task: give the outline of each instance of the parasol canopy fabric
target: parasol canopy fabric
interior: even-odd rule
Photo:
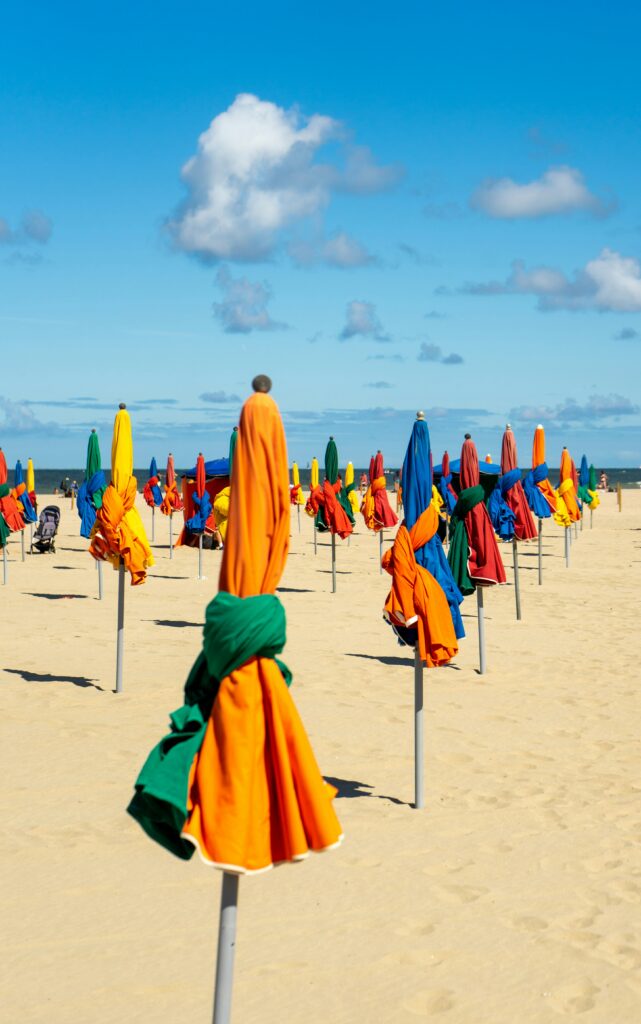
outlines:
[[[454,578],[463,593],[470,594],[478,587],[506,583],[505,572],[485,503],[485,491],[481,483],[477,449],[470,436],[467,434],[462,447],[459,472],[461,488],[450,524],[450,546],[448,557]]]
[[[311,461],[310,476],[310,490],[305,507],[305,511],[311,518],[316,518],[319,505],[320,496],[317,492],[320,490],[319,477],[319,466],[317,458],[315,457]],[[311,500],[314,495],[314,501]]]
[[[404,522],[409,533],[432,502],[432,459],[428,423],[422,418],[417,418],[413,425],[402,468]],[[416,562],[433,576],[445,594],[450,610],[456,638],[460,639],[466,636],[459,607],[463,600],[463,596],[454,579],[439,537],[436,533],[415,551]]]
[[[600,502],[595,489],[590,487],[590,473],[585,453],[582,457],[578,477],[578,496],[581,503],[586,505],[592,510],[597,507]]]
[[[398,522],[398,518],[391,508],[388,499],[382,454],[379,449],[376,455],[370,460],[369,475],[369,485],[364,496],[361,509],[367,528],[375,532],[394,527]]]
[[[557,512],[557,496],[548,478],[549,472],[545,457],[545,434],[543,426],[539,423],[535,430],[533,441],[532,458],[532,468],[526,475],[523,481],[523,487],[529,507],[535,516],[541,519],[548,518]]]
[[[0,447],[0,484],[6,484],[8,480],[8,473],[6,459],[3,451]]]
[[[564,519],[563,525],[568,526],[573,522],[577,522],[580,518],[580,513],[577,501],[574,478],[576,471],[573,467],[573,462],[566,446],[562,451],[559,477],[559,486],[557,490],[557,510]]]
[[[37,522],[37,515],[34,509],[29,496],[27,485],[24,479],[23,468],[20,460],[17,460],[14,472],[14,488],[12,492],[17,502],[25,524]]]
[[[353,464],[350,460],[347,464],[345,472],[344,488],[346,497],[355,518],[360,510],[361,505],[358,494],[356,490],[354,470]]]
[[[338,470],[338,453],[334,439],[330,436],[325,455],[325,478],[322,489],[320,486],[312,487],[306,508],[316,517],[316,528],[322,532],[327,531],[344,539],[352,533],[354,518],[349,503],[343,494],[342,485]]]
[[[298,465],[295,461],[292,464],[292,485],[290,489],[290,500],[292,505],[304,505],[305,501],[300,483],[300,477]]]
[[[336,791],[324,782],[287,686],[292,675],[276,657],[285,645],[285,612],[274,592],[282,575],[288,550],[290,520],[286,446],[279,410],[268,394],[255,394],[243,406],[231,485],[229,542],[225,545],[218,594],[207,608],[202,650],[187,680],[184,706],[171,715],[171,733],[152,751],[139,776],[129,811],[151,837],[185,860],[197,849],[204,862],[238,874],[262,872],[279,863],[302,860],[312,850],[328,850],[341,842],[342,832],[331,803]]]
[[[151,460],[148,479],[143,489],[143,496],[148,506],[153,508],[161,506],[163,499],[158,472],[156,460],[154,456]]]
[[[27,492],[34,510],[37,512],[37,500],[35,480],[35,473],[33,461],[30,457],[27,464],[26,479]]]
[[[111,481],[104,493],[101,507],[97,510],[90,551],[95,559],[109,561],[117,571],[122,563],[130,574],[132,587],[145,583],[147,568],[153,565],[154,561],[141,518],[135,506],[137,491],[137,481],[133,474],[133,443],[130,417],[125,407],[121,406],[115,418],[111,452]]]
[[[518,468],[518,460],[515,436],[509,424],[504,431],[501,452],[501,476],[500,484],[503,498],[514,515],[514,534],[517,540],[524,541],[536,538],[537,530],[521,482],[521,472]]]
[[[455,492],[451,484],[452,480],[452,475],[450,469],[450,461],[448,452],[446,450],[443,455],[441,466],[441,473],[437,485],[445,506],[448,515],[450,515],[456,503],[457,497]]]
[[[593,510],[600,504],[600,500],[597,488],[598,487],[596,470],[593,464],[590,463],[588,477],[588,491],[591,497],[592,501],[590,505],[590,509]]]
[[[98,436],[94,428],[89,436],[86,461],[85,478],[79,488],[76,500],[76,507],[81,520],[80,535],[88,539],[91,537],[96,518],[96,512],[102,505],[103,497],[106,487],[106,481],[101,466],[101,457]]]
[[[392,586],[384,606],[384,615],[393,626],[404,628],[414,628],[417,633],[417,644],[420,658],[430,668],[449,663],[458,651],[458,644],[446,595],[432,574],[416,561],[416,552],[424,547],[435,537],[438,525],[438,513],[431,503],[419,517],[410,530],[404,521],[399,528],[391,548],[385,552],[382,561],[383,568],[392,576]]]
[[[195,469],[195,486],[191,496],[194,511],[192,516],[185,521],[185,528],[193,534],[200,534],[204,532],[209,518],[212,513],[212,502],[206,487],[206,473],[204,456],[199,453]]]
[[[170,515],[183,509],[183,503],[176,482],[175,468],[173,455],[170,452],[167,460],[165,482],[164,489],[165,493],[160,507],[163,515]]]
[[[228,473],[231,480],[231,475],[233,466],[233,462],[235,450],[238,438],[238,426],[235,426],[230,436],[228,462],[229,464]]]

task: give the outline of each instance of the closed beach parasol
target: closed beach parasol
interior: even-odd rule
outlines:
[[[202,566],[203,535],[209,518],[213,510],[211,499],[206,487],[206,479],[205,462],[203,454],[199,453],[196,464],[195,487],[192,497],[192,501],[194,509],[193,514],[185,523],[186,529],[198,536],[198,579],[203,581]]]
[[[292,463],[292,484],[290,490],[290,503],[297,508],[298,528],[300,534],[300,506],[305,504],[305,500],[302,492],[298,464],[295,462]]]
[[[28,491],[27,484],[24,478],[22,463],[18,460],[15,467],[14,474],[14,486],[12,493],[21,512],[24,524],[30,524],[33,532],[33,523],[37,521],[37,514],[31,502]],[[25,551],[24,528],[21,532],[21,558],[24,563],[25,560]]]
[[[345,477],[344,485],[345,495],[350,506],[354,519],[360,510],[361,504],[358,493],[356,489],[354,469],[353,463],[351,461],[346,464]]]
[[[437,532],[438,513],[432,501],[432,476],[429,432],[423,413],[419,412],[413,427],[403,465],[404,504],[405,518],[398,531],[392,547],[383,557],[383,567],[392,575],[393,583],[384,608],[384,615],[393,627],[400,641],[414,647],[415,787],[415,808],[424,807],[423,762],[423,665],[434,667],[448,663],[458,650],[457,636],[465,636],[459,609],[462,596],[454,584]]]
[[[111,451],[111,480],[104,492],[101,505],[97,510],[90,551],[94,558],[110,562],[118,573],[117,651],[116,658],[116,692],[122,692],[122,680],[124,637],[125,572],[129,572],[132,586],[142,585],[146,579],[146,571],[154,562],[141,518],[135,506],[137,491],[137,481],[133,474],[133,443],[130,417],[123,402],[115,418]]]
[[[147,504],[152,510],[152,522],[151,541],[155,542],[155,508],[162,506],[162,494],[158,472],[156,458],[152,457],[149,470],[149,477],[143,489],[143,496]]]
[[[185,860],[197,850],[203,862],[223,870],[214,1020],[215,1024],[226,1024],[230,1012],[238,875],[262,873],[275,865],[300,861],[312,851],[328,850],[339,844],[343,835],[331,803],[336,791],[324,782],[288,688],[292,674],[277,657],[285,646],[285,612],[275,593],[287,556],[290,520],[286,444],[278,407],[268,393],[256,393],[243,406],[231,484],[230,525],[220,573],[219,592],[206,609],[202,649],[186,681],[184,706],[171,715],[171,731],[149,756],[138,778],[129,811],[152,839]]]
[[[398,517],[391,509],[388,499],[382,454],[379,449],[375,457],[371,457],[369,471],[369,484],[360,508],[367,528],[379,534],[379,563],[382,559],[383,530],[397,525]]]
[[[33,461],[30,457],[28,460],[26,474],[26,483],[28,496],[37,515],[37,500],[35,480],[35,474]]]
[[[87,539],[91,538],[96,518],[97,509],[101,507],[106,484],[105,477],[101,467],[101,456],[97,432],[92,428],[88,441],[85,474],[84,479],[78,490],[76,501],[77,510],[81,520],[80,535]],[[98,572],[98,599],[103,600],[103,585],[102,560],[96,560],[95,564]]]
[[[588,493],[591,499],[590,506],[590,526],[592,529],[593,523],[593,512],[600,504],[600,500],[597,488],[598,486],[596,470],[593,464],[590,464],[588,472]]]
[[[314,554],[317,555],[317,540],[316,513],[313,505],[317,503],[312,504],[312,496],[319,487],[319,465],[317,457],[313,457],[310,470],[310,492],[305,507],[306,513],[312,518],[314,543]]]
[[[7,467],[5,457],[1,448],[0,451],[0,546],[2,547],[3,567],[3,585],[7,584],[8,580],[7,545],[11,530],[4,513],[8,510],[11,501],[10,494],[10,489],[7,483]]]
[[[478,606],[480,674],[486,671],[483,587],[506,583],[505,572],[490,519],[484,501],[485,491],[480,481],[479,459],[476,447],[470,435],[466,433],[461,453],[459,477],[461,490],[451,518],[450,531],[450,545],[448,558],[455,581],[463,594],[470,594],[476,589]]]
[[[537,537],[537,531],[521,482],[521,471],[518,467],[518,460],[515,436],[508,423],[503,436],[501,454],[501,473],[500,486],[505,501],[514,515],[514,536],[512,540],[515,584],[516,615],[517,620],[521,620],[521,608],[518,554],[518,541],[528,541]]]
[[[162,514],[168,517],[169,525],[169,557],[173,560],[173,513],[183,510],[183,503],[176,482],[174,459],[172,453],[169,453],[167,461],[164,491],[165,491],[160,508]]]
[[[532,468],[526,475],[522,482],[523,488],[529,507],[533,514],[538,520],[538,584],[542,586],[543,578],[542,547],[542,536],[543,520],[553,516],[557,522],[557,496],[548,478],[549,472],[545,457],[545,434],[543,426],[539,424],[535,429],[532,452]]]
[[[580,516],[575,483],[576,470],[567,447],[562,450],[559,475],[559,485],[557,491],[557,516],[562,517],[565,530],[565,553],[566,567],[569,567],[570,530],[573,523],[578,522]]]
[[[332,592],[336,593],[336,557],[335,538],[337,534],[344,540],[352,533],[354,518],[349,505],[342,492],[342,484],[338,471],[338,453],[334,438],[330,437],[325,454],[325,480],[322,488],[317,486],[311,490],[308,504],[316,517],[316,530],[331,532],[332,572]]]

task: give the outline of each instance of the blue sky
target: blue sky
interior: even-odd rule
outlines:
[[[468,429],[482,451],[498,455],[504,423],[515,425],[522,465],[528,464],[533,428],[540,420],[547,427],[549,464],[556,465],[562,444],[602,465],[641,464],[641,227],[638,50],[641,16],[630,4],[491,4],[322,4],[223,5],[155,3],[91,8],[76,3],[17,5],[2,17],[0,208],[0,443],[10,460],[32,456],[40,466],[82,465],[88,429],[96,425],[107,450],[116,403],[127,401],[134,421],[136,464],[174,452],[178,465],[192,464],[197,450],[220,456],[255,372],[268,372],[285,419],[291,456],[305,465],[334,433],[342,460],[362,463],[380,446],[391,466],[401,459],[416,409],[426,409],[437,461],[444,447],[455,453]]]

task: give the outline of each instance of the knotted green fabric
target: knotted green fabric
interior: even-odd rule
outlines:
[[[468,572],[469,546],[465,522],[465,516],[477,505],[485,500],[485,490],[480,484],[461,491],[451,516],[450,523],[450,542],[448,556],[448,561],[456,584],[465,596],[472,594],[475,590],[475,585]]]
[[[192,668],[185,685],[185,704],[170,715],[171,730],[150,753],[136,781],[136,791],[128,810],[150,837],[182,859],[189,859],[194,851],[193,845],[180,837],[186,819],[189,775],[193,760],[202,745],[208,720],[222,680],[254,657],[274,658],[288,687],[292,679],[289,669],[275,657],[284,648],[286,640],[286,620],[283,606],[275,595],[260,595],[242,599],[221,591],[207,607],[202,650]]]
[[[11,532],[2,514],[0,514],[0,548],[4,548],[6,544]],[[0,499],[7,497],[11,490],[7,484],[2,484],[0,487]]]

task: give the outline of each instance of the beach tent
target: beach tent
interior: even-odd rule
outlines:
[[[129,572],[132,586],[140,586],[146,581],[147,569],[153,565],[154,561],[141,518],[135,506],[137,491],[137,480],[133,473],[133,446],[131,421],[125,405],[121,403],[115,418],[111,451],[111,480],[104,492],[100,508],[96,512],[96,520],[89,550],[94,558],[110,562],[118,574],[118,598],[116,676],[116,693],[122,692],[123,684],[125,574]]]
[[[331,803],[336,791],[324,782],[289,690],[292,674],[278,658],[285,644],[285,612],[275,592],[286,562],[290,523],[290,507],[285,436],[277,405],[268,394],[257,392],[243,406],[231,484],[229,538],[223,554],[218,593],[206,608],[202,648],[186,681],[184,706],[171,714],[171,730],[149,756],[137,780],[129,811],[151,838],[184,860],[197,851],[204,862],[224,870],[222,891],[214,1022],[221,1024],[229,1019],[238,882],[239,875],[260,873],[276,865],[300,861],[311,851],[327,850],[339,845],[343,834]],[[183,941],[189,941],[188,923]]]
[[[230,465],[228,457],[212,460],[203,460],[205,477],[204,488],[209,500],[204,497],[195,502],[197,495],[197,465],[182,475],[182,490],[184,525],[175,546],[186,546],[197,547],[199,543],[199,536],[209,537],[216,531],[216,524],[213,512],[213,506],[218,493],[224,488],[229,486]],[[208,510],[207,516],[203,516],[203,512]],[[194,528],[189,527],[193,521]]]
[[[400,641],[414,648],[415,716],[415,808],[424,807],[423,782],[423,665],[434,667],[448,663],[458,650],[457,634],[463,637],[464,633],[459,607],[463,597],[454,585],[437,532],[438,512],[432,500],[432,475],[429,431],[423,413],[419,412],[413,427],[403,465],[405,518],[398,530],[392,547],[384,554],[382,566],[392,577],[392,586],[384,606],[384,616],[392,626]],[[440,585],[439,577],[444,580],[447,590]]]
[[[455,581],[463,594],[470,594],[476,589],[479,635],[480,673],[484,674],[486,667],[485,648],[483,587],[506,583],[505,572],[490,519],[485,505],[486,487],[482,484],[477,450],[470,434],[465,434],[458,471],[460,486],[457,503],[452,514],[450,526],[450,544],[448,558]]]

